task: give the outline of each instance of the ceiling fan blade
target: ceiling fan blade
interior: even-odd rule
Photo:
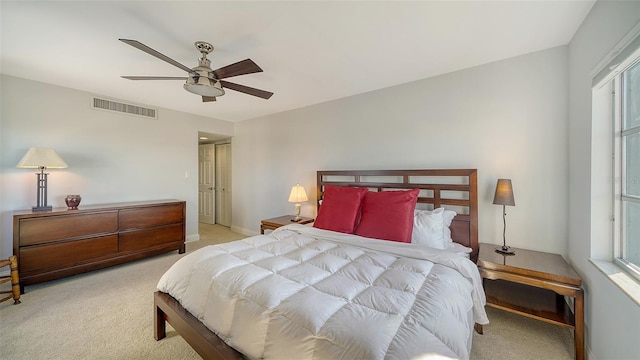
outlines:
[[[222,67],[213,71],[214,74],[217,79],[221,79],[236,76],[247,74],[255,73],[263,71],[256,63],[249,59],[245,59],[236,63]]]
[[[206,102],[217,101],[216,98],[217,97],[214,97],[202,96],[202,102]]]
[[[179,68],[189,73],[193,73],[193,70],[180,63],[157,51],[135,40],[123,39],[118,39],[121,41],[147,53],[158,58]]]
[[[178,77],[158,76],[120,76],[123,78],[131,80],[187,80],[187,77]]]
[[[269,99],[274,93],[270,92],[238,84],[232,83],[227,81],[221,80],[220,82],[223,88],[227,88],[233,90],[251,95],[265,99]]]

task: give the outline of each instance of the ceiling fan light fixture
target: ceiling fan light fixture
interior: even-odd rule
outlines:
[[[250,59],[246,59],[214,70],[211,69],[211,62],[206,56],[214,50],[213,46],[207,42],[199,41],[194,44],[202,56],[198,60],[198,66],[193,68],[189,68],[173,59],[143,44],[136,40],[128,39],[118,39],[129,45],[185,71],[188,73],[188,77],[166,76],[124,76],[122,77],[131,80],[182,80],[186,79],[186,83],[183,85],[184,89],[194,94],[202,96],[202,102],[209,102],[216,101],[216,98],[225,95],[225,88],[265,99],[269,99],[274,93],[230,82],[222,79],[242,75],[255,73],[264,71],[257,64]]]
[[[224,95],[225,93],[220,82],[206,77],[201,76],[196,83],[188,81],[184,85],[184,89],[192,93],[203,96],[210,97],[216,97]]]

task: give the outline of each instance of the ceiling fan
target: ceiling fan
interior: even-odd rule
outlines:
[[[202,102],[216,101],[216,97],[221,96],[225,94],[225,88],[262,98],[269,99],[274,93],[258,89],[222,80],[226,78],[247,74],[255,73],[264,71],[259,66],[250,59],[246,59],[230,65],[225,66],[215,70],[211,70],[210,61],[206,56],[213,51],[214,47],[209,43],[202,41],[195,42],[195,46],[202,55],[199,59],[199,65],[191,69],[161,53],[135,40],[125,39],[118,39],[121,41],[160,59],[181,69],[187,72],[189,76],[181,77],[159,76],[122,76],[122,78],[133,80],[185,80],[184,89],[192,93],[202,96]]]

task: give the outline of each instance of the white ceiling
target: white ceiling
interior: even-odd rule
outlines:
[[[158,106],[230,121],[240,121],[426,78],[568,43],[595,1],[431,1],[411,2],[389,1],[274,2],[268,1],[245,2],[195,1],[1,1],[1,18],[0,71],[6,74],[86,91],[100,95],[145,105]],[[202,103],[200,97],[183,90],[181,81],[133,81],[120,78],[121,75],[148,75],[185,76],[182,70],[121,42],[119,38],[135,39],[189,67],[196,67],[199,54],[193,45],[198,39],[212,43],[216,49],[209,55],[214,69],[248,58],[256,62],[265,72],[229,78],[232,82],[274,92],[274,97],[266,100],[230,90],[216,102]]]

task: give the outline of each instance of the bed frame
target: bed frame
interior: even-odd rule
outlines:
[[[325,185],[364,187],[374,191],[420,189],[417,208],[424,208],[433,209],[443,206],[458,212],[451,225],[452,237],[454,241],[472,249],[471,260],[476,262],[478,254],[478,214],[477,169],[440,169],[438,170],[358,170],[336,171],[317,171],[317,195],[318,207],[323,195]]]
[[[441,206],[455,210],[458,214],[451,224],[452,240],[472,249],[471,258],[475,263],[478,255],[478,214],[477,169],[439,169],[437,170],[359,170],[317,171],[317,195],[318,203],[322,198],[324,185],[333,185],[365,187],[375,191],[410,189],[417,188],[421,190],[418,200],[418,208],[437,208]],[[154,296],[154,339],[160,340],[166,337],[166,326],[167,322],[190,344],[197,353],[205,359],[244,359],[243,355],[228,345],[180,305],[178,301],[166,293],[155,291]]]

